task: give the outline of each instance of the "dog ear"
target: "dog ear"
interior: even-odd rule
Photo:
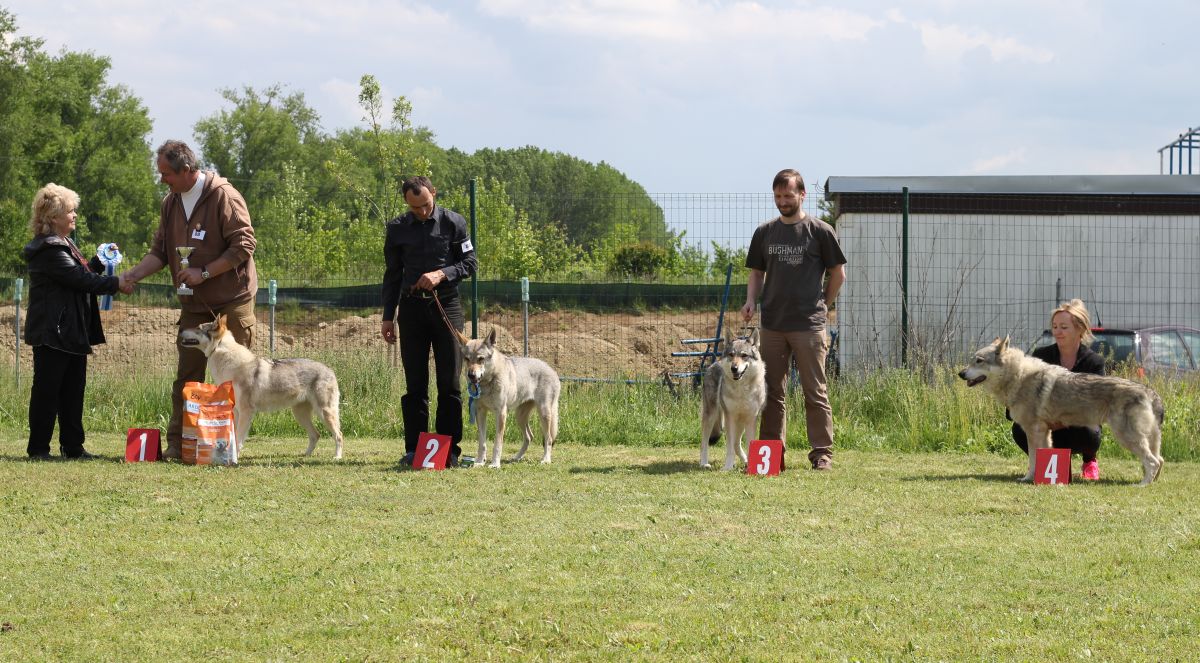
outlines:
[[[1010,341],[1010,336],[1006,336],[1002,339],[997,338],[998,343],[997,350],[997,354],[1002,353],[1008,348]]]
[[[757,347],[760,342],[759,327],[754,327],[751,331],[749,338],[751,344]]]
[[[496,327],[494,325],[490,330],[486,340],[486,344],[490,347],[494,347],[496,343],[497,333]]]
[[[226,322],[227,324],[227,318],[226,314],[217,314],[216,321],[216,326],[215,331],[219,334],[225,332],[227,329]]]

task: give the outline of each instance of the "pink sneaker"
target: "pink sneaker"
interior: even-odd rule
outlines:
[[[1090,481],[1095,481],[1099,479],[1099,475],[1098,464],[1096,460],[1092,460],[1088,461],[1085,461],[1082,466],[1082,479]]]

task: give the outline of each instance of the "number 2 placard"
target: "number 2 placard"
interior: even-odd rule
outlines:
[[[1040,484],[1058,485],[1070,483],[1071,466],[1070,449],[1040,448],[1035,450],[1034,484]]]
[[[419,437],[418,445],[413,460],[413,470],[441,470],[445,469],[452,440],[450,436],[424,432]]]
[[[755,440],[750,443],[747,454],[747,474],[753,475],[772,476],[779,474],[783,452],[783,443],[779,440]]]

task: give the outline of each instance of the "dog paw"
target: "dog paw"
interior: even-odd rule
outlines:
[[[704,470],[708,470],[712,469],[712,467],[710,463],[700,463],[699,467]]]
[[[496,462],[490,463],[486,466],[493,469],[498,469],[500,466],[500,464],[497,460]]]
[[[727,464],[722,467],[722,471],[731,471],[735,469],[736,469],[736,465],[732,464]]]
[[[1017,482],[1024,483],[1030,483],[1034,480],[1032,475],[1026,475],[1017,479]]]

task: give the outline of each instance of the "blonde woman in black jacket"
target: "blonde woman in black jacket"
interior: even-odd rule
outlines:
[[[65,187],[50,182],[37,192],[32,205],[31,230],[34,236],[24,249],[30,280],[29,302],[25,331],[25,342],[33,347],[33,379],[29,409],[30,433],[26,451],[32,460],[50,460],[50,442],[57,419],[59,427],[60,450],[65,459],[90,459],[96,457],[85,450],[82,418],[88,356],[95,344],[105,343],[96,295],[116,293],[124,285],[120,277],[103,275],[103,267],[95,256],[90,263],[68,237],[76,225],[79,195]]]

